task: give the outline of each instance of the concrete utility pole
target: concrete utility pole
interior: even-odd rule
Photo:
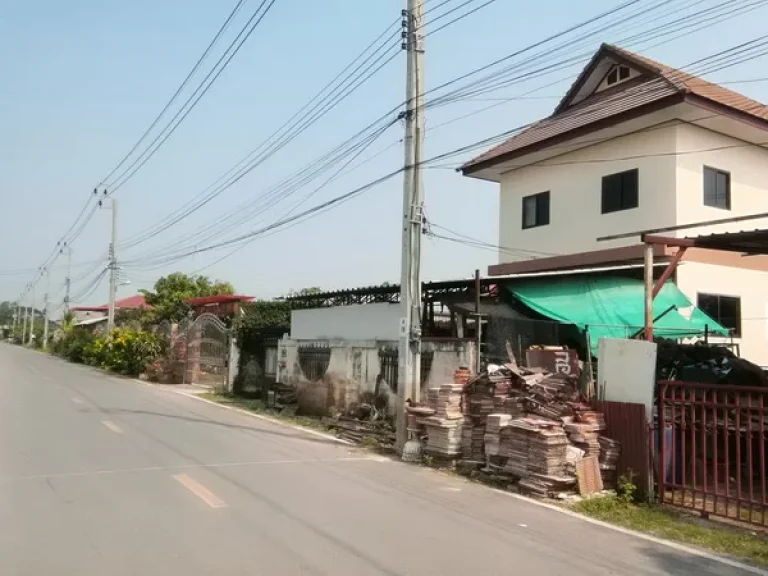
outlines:
[[[43,351],[47,349],[49,325],[49,294],[50,280],[49,269],[45,267],[44,272],[46,280],[45,286],[44,305],[44,327],[42,347]]]
[[[111,197],[112,222],[111,227],[111,239],[109,249],[109,268],[110,272],[109,285],[108,315],[107,322],[107,333],[111,332],[115,326],[115,308],[117,264],[116,253],[117,223],[117,202],[115,198]]]
[[[65,242],[60,252],[61,255],[66,249],[67,253],[67,270],[65,282],[64,312],[65,313],[69,310],[70,304],[71,275],[71,264],[72,250],[70,246]]]
[[[35,307],[35,292],[36,280],[31,287],[31,302],[30,317],[28,337],[27,343],[31,343],[34,335],[34,329]]]
[[[401,451],[407,439],[405,404],[406,398],[417,403],[420,399],[421,293],[420,268],[420,251],[423,221],[423,202],[421,186],[421,156],[424,123],[422,103],[423,81],[423,43],[422,22],[423,0],[407,0],[407,9],[402,11],[404,32],[402,46],[406,51],[407,69],[404,149],[405,147],[403,205],[401,281],[401,321],[398,351],[399,365],[397,419],[397,449]]]
[[[22,346],[25,342],[26,336],[27,323],[28,313],[28,307],[24,304],[24,315],[22,325],[22,335],[21,342]],[[27,286],[25,293],[22,297],[21,302],[24,303],[24,299],[28,290],[29,286]]]

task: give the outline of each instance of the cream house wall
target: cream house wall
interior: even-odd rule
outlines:
[[[677,153],[676,202],[677,224],[685,224],[768,212],[768,151],[740,140],[687,123],[677,125]],[[705,206],[703,200],[703,173],[704,165],[728,172],[731,176],[731,210]],[[677,236],[688,236],[768,227],[768,218],[678,231]]]
[[[685,262],[677,269],[676,282],[681,291],[695,304],[699,293],[705,293],[739,297],[741,301],[741,337],[733,340],[740,345],[741,356],[762,366],[768,366],[768,292],[768,276],[765,272],[693,262]]]
[[[663,226],[676,224],[677,205],[674,192],[677,164],[673,154],[678,143],[675,124],[666,124],[603,142],[547,160],[541,163],[508,171],[501,177],[499,243],[502,247],[548,254],[563,254],[605,249],[618,246],[637,244],[637,238],[597,243],[596,237],[646,228],[650,225]],[[635,168],[639,170],[638,208],[605,214],[601,214],[601,189],[603,176]],[[550,225],[522,229],[522,197],[546,191],[550,192]],[[529,258],[500,250],[499,262],[509,262]]]
[[[501,246],[541,255],[577,253],[639,243],[638,236],[610,242],[596,242],[599,236],[768,212],[768,151],[734,138],[686,122],[676,122],[660,127],[642,130],[532,165],[508,171],[501,178],[499,241]],[[768,273],[687,261],[677,272],[677,282],[682,291],[696,304],[698,292],[740,297],[743,335],[738,339],[743,357],[768,367]],[[639,206],[633,209],[605,214],[601,213],[601,181],[603,176],[635,168],[639,170]],[[704,165],[726,171],[731,174],[731,210],[704,206],[703,177]],[[522,229],[522,197],[545,191],[550,191],[550,225]],[[670,236],[687,236],[768,227],[767,219],[668,232]],[[528,259],[530,255],[500,251],[499,262]]]

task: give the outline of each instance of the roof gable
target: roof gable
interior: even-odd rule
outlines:
[[[580,103],[594,95],[603,87],[609,73],[615,68],[622,66],[627,68],[631,72],[628,80],[640,77],[644,79],[657,78],[663,78],[658,67],[649,65],[651,63],[641,59],[630,53],[626,53],[608,44],[603,44],[576,79],[566,94],[555,109],[553,115],[561,114],[570,107]],[[624,81],[615,84],[613,89],[620,89]],[[609,90],[613,86],[605,86]]]
[[[562,142],[599,129],[607,124],[616,124],[625,120],[642,116],[652,111],[686,101],[726,113],[768,129],[768,106],[688,73],[662,64],[612,45],[603,44],[572,85],[551,116],[530,125],[502,143],[464,164],[461,169],[466,176],[509,159],[523,155],[534,149],[541,149],[557,142]],[[600,86],[611,70],[616,65],[626,66],[632,71],[629,78],[610,86]]]

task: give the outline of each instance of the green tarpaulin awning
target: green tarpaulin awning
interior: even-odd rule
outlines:
[[[612,276],[565,276],[516,281],[507,284],[506,288],[516,299],[541,315],[563,323],[575,325],[581,329],[588,327],[593,348],[596,349],[598,339],[602,337],[625,338],[642,329],[644,322],[644,284],[642,280]],[[662,288],[653,303],[654,319],[674,305],[678,308],[669,312],[654,323],[654,336],[673,338],[689,337],[703,334],[706,326],[710,334],[728,335],[728,331],[691,303],[672,281],[668,281]]]

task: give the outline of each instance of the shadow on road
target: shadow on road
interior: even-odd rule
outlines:
[[[284,432],[257,427],[228,423],[220,421],[166,413],[144,410],[118,409],[101,408],[97,409],[87,408],[82,408],[78,412],[87,413],[93,413],[113,415],[142,415],[173,419],[188,422],[215,426],[224,428],[252,432],[261,435],[270,435],[283,437],[321,444],[340,445],[340,443],[332,439],[313,436],[308,433],[298,431],[292,432]]]

